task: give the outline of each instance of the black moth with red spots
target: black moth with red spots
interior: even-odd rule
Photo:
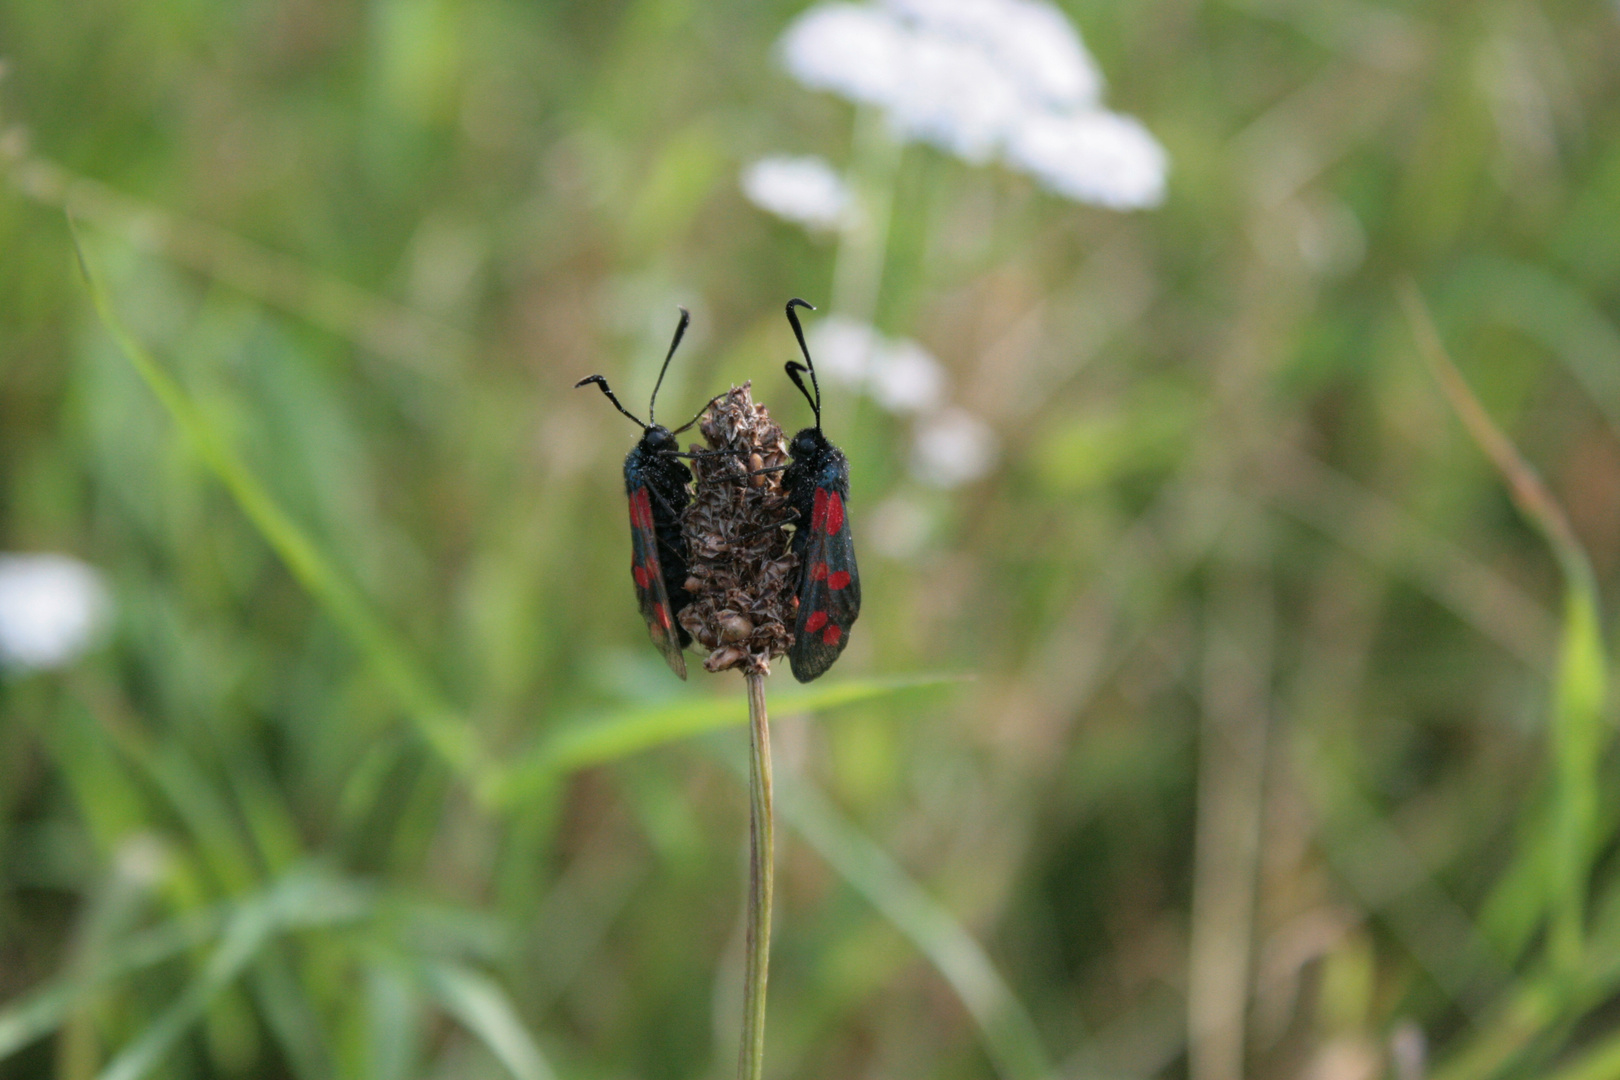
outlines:
[[[798,606],[793,643],[788,652],[792,672],[799,682],[809,682],[826,672],[842,652],[860,608],[860,582],[847,515],[849,468],[846,456],[822,434],[819,387],[795,307],[815,308],[797,297],[787,303],[786,312],[806,362],[786,364],[786,372],[810,403],[816,419],[815,426],[798,431],[788,447],[792,460],[782,475],[795,525],[792,549],[799,559]],[[815,396],[803,383],[801,373],[809,373]]]
[[[629,505],[632,541],[632,571],[639,607],[652,640],[674,672],[684,680],[687,674],[683,652],[692,639],[679,622],[679,612],[692,600],[684,585],[688,574],[687,545],[681,531],[680,516],[690,501],[691,470],[677,458],[679,450],[675,435],[693,425],[716,399],[711,399],[690,422],[673,431],[654,422],[654,405],[664,374],[691,320],[688,312],[682,307],[680,320],[650,401],[648,422],[643,423],[621,405],[601,375],[593,375],[579,381],[576,388],[595,383],[620,412],[642,427],[645,433],[624,460],[624,476]]]

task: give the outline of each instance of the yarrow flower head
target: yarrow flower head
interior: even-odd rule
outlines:
[[[898,137],[930,143],[979,165],[997,157],[1064,197],[1120,209],[1148,207],[1162,202],[1168,161],[1157,141],[1135,120],[1105,111],[1102,104],[1103,79],[1071,24],[1058,9],[1042,0],[885,0],[880,5],[831,1],[805,11],[786,31],[780,44],[785,67],[804,85],[883,109]]]
[[[944,366],[920,344],[910,339],[891,339],[867,323],[841,316],[825,318],[811,333],[811,348],[819,358],[818,369],[830,380],[864,392],[891,414],[912,416],[915,421],[911,467],[913,475],[927,485],[942,488],[957,487],[981,478],[993,468],[998,454],[998,441],[990,426],[967,410],[947,403],[950,382]]]
[[[851,206],[850,193],[842,180],[824,159],[814,156],[773,156],[758,160],[747,167],[740,178],[743,192],[751,202],[775,216],[813,229],[834,230],[844,223]]]
[[[1095,105],[1101,100],[1103,77],[1064,15],[1050,4],[1028,0],[886,0],[885,7],[915,28],[974,44],[996,62],[997,66],[1029,100],[1057,109]]]
[[[788,501],[781,484],[782,469],[789,461],[784,435],[765,408],[752,402],[750,383],[745,383],[712,405],[698,426],[709,446],[694,446],[695,499],[683,514],[682,530],[688,544],[688,579],[684,588],[694,598],[680,613],[681,626],[710,651],[704,666],[711,673],[739,667],[747,673],[768,674],[770,660],[784,655],[790,646],[797,599],[793,579],[798,560],[789,550],[787,533],[779,527],[788,516]]]
[[[30,554],[26,555],[0,555],[0,667],[20,671],[55,669],[69,665],[88,648],[109,615],[111,606],[107,590],[98,572],[79,560],[60,554]]]
[[[1035,177],[1053,192],[1072,199],[1123,211],[1162,201],[1168,163],[1166,153],[1149,132],[1133,117],[1096,109],[1071,115],[1034,114],[1022,119],[1009,138],[1006,153],[1010,163]]]
[[[891,339],[866,323],[840,316],[832,316],[822,321],[811,334],[811,348],[819,358],[817,369],[834,381],[866,391],[887,411],[898,414],[919,414],[933,410],[944,402],[949,382],[943,366],[922,345],[910,339]]]
[[[994,433],[985,422],[962,408],[950,407],[920,424],[915,435],[911,467],[914,474],[925,483],[938,488],[956,487],[984,476],[994,466],[998,453],[998,442]]]

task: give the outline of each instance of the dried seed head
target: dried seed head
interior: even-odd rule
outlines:
[[[711,650],[704,667],[713,673],[737,666],[748,672],[767,674],[770,660],[784,654],[791,642],[796,600],[791,581],[797,563],[781,526],[789,516],[779,470],[789,462],[783,433],[764,407],[752,403],[750,383],[744,383],[712,406],[700,424],[708,449],[694,447],[695,498],[683,514],[683,531],[688,543],[689,590],[694,599],[681,610],[680,622],[695,639]]]
[[[720,622],[720,637],[721,641],[728,644],[744,641],[752,635],[754,627],[752,622],[744,616],[735,613],[727,615],[723,613]]]

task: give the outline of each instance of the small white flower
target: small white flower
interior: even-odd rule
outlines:
[[[887,102],[890,122],[901,137],[931,143],[971,163],[986,164],[995,153],[1010,126],[1025,109],[1017,84],[982,48],[970,42],[929,34],[914,34],[907,47],[907,75],[898,92]]]
[[[60,668],[72,662],[87,648],[107,618],[110,607],[107,591],[97,571],[74,558],[53,554],[0,555],[0,667],[25,670]]]
[[[1069,115],[1031,114],[1014,131],[1008,145],[1008,159],[1058,194],[1118,210],[1143,208],[1158,205],[1164,198],[1168,161],[1162,146],[1132,117],[1098,110]]]
[[[869,377],[870,393],[880,406],[892,413],[923,413],[938,407],[943,401],[947,385],[946,373],[937,360],[919,344],[908,339],[888,343],[876,354]]]
[[[787,31],[781,42],[783,60],[789,72],[808,88],[830,91],[855,102],[885,106],[900,89],[906,73],[907,34],[885,11],[865,5],[835,2],[817,5],[800,16]]]
[[[156,833],[142,831],[127,835],[114,853],[113,861],[116,872],[127,883],[143,890],[155,887],[165,879],[174,865],[174,860],[166,844]]]
[[[916,499],[902,495],[894,495],[883,500],[874,507],[869,515],[863,513],[862,532],[863,541],[887,558],[903,561],[916,555],[927,541],[934,524],[931,512]]]
[[[820,322],[807,337],[819,373],[834,382],[868,392],[878,404],[891,413],[921,413],[936,408],[944,399],[948,381],[945,370],[927,350],[911,339],[890,339],[868,324],[835,314]]]
[[[1016,82],[1031,101],[1053,108],[1071,108],[1096,105],[1101,99],[1103,78],[1066,17],[1050,4],[1028,0],[885,0],[885,6],[926,31],[963,39],[980,47]]]
[[[871,372],[875,358],[886,347],[882,335],[868,324],[843,316],[833,315],[818,322],[807,335],[810,350],[815,359],[817,372],[840,384],[855,387],[863,387]]]
[[[1061,196],[1123,210],[1154,206],[1163,200],[1168,161],[1163,149],[1137,120],[1102,109],[1103,78],[1063,12],[1043,0],[883,0],[882,7],[838,1],[813,6],[788,27],[781,44],[785,67],[804,85],[882,109],[899,139],[927,142],[976,165],[998,157]]]
[[[1004,63],[1017,73],[1031,94],[1052,108],[1081,108],[1100,105],[1104,89],[1104,79],[1090,54],[1086,51],[1072,25],[1060,10],[1049,4],[1011,0],[1004,5],[1006,17],[1001,21],[996,47]]]
[[[824,159],[814,156],[791,157],[773,156],[756,161],[745,169],[741,178],[742,190],[749,200],[762,209],[783,219],[815,229],[835,229],[845,220],[851,204],[850,193],[841,179]]]
[[[963,409],[951,407],[922,423],[915,433],[911,468],[914,475],[923,482],[941,488],[956,487],[982,477],[993,467],[998,453],[998,443],[994,433],[983,421]]]

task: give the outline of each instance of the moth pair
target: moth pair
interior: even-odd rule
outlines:
[[[796,308],[812,306],[795,298],[785,307],[805,363],[789,362],[784,370],[814,410],[815,426],[801,429],[789,443],[790,462],[782,471],[789,513],[782,524],[794,526],[791,549],[798,558],[795,589],[798,600],[793,642],[788,652],[791,670],[798,680],[806,683],[822,675],[842,653],[860,606],[860,585],[846,509],[849,492],[848,459],[822,434],[819,386]],[[694,425],[722,394],[712,399],[686,424],[673,431],[656,423],[653,407],[666,370],[691,320],[684,308],[649,404],[648,422],[643,423],[621,405],[601,375],[591,375],[575,385],[596,384],[620,412],[643,428],[643,435],[624,460],[624,474],[632,534],[632,571],[639,607],[653,640],[676,675],[686,678],[684,649],[692,642],[678,615],[693,600],[685,585],[688,574],[686,543],[681,531],[681,515],[690,502],[691,470],[682,462],[676,435]]]

